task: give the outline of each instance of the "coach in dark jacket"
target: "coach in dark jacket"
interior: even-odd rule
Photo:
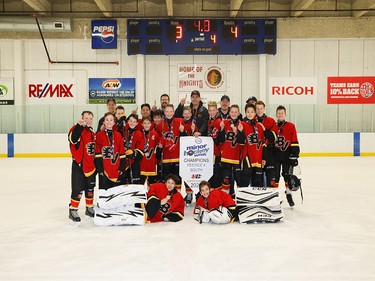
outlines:
[[[192,110],[193,121],[199,129],[199,134],[203,136],[206,136],[207,134],[208,112],[207,108],[203,106],[203,102],[201,101],[200,92],[196,90],[195,90],[191,92],[191,101],[190,106]],[[186,100],[187,99],[183,98],[175,111],[175,117],[182,118],[184,104],[185,104]]]

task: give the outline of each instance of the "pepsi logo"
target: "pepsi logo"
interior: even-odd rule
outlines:
[[[115,39],[115,35],[114,30],[115,30],[115,26],[94,26],[93,29],[92,35],[93,37],[96,36],[100,37],[103,42],[107,44],[111,43]]]

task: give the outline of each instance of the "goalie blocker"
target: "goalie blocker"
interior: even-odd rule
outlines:
[[[244,188],[236,188],[235,192],[237,205],[238,213],[239,220],[241,224],[247,223],[268,222],[276,222],[280,221],[283,217],[283,213],[281,205],[278,191],[277,189],[262,187],[246,187]]]

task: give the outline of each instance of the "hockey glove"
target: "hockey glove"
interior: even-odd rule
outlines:
[[[294,167],[295,166],[299,165],[298,164],[298,156],[290,155],[289,158],[289,164]]]

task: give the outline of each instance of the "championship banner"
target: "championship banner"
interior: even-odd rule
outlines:
[[[14,105],[14,89],[13,78],[0,78],[0,105]]]
[[[180,159],[179,172],[183,182],[184,180],[195,193],[199,193],[199,183],[203,180],[209,180],[213,174],[214,152],[213,141],[211,137],[201,137],[185,136],[180,138]]]
[[[136,78],[89,78],[89,104],[106,104],[107,98],[115,98],[117,104],[132,104],[136,103]]]
[[[271,104],[317,104],[317,78],[313,77],[275,77],[269,78],[268,97],[268,103]]]
[[[177,92],[191,92],[195,90],[206,92],[226,92],[226,64],[184,64],[182,65],[178,65],[178,71]]]
[[[363,76],[353,77],[347,76],[349,77],[327,77],[327,104],[374,104],[375,102],[374,88],[375,84],[375,76]]]
[[[26,103],[29,104],[33,104],[38,105],[43,104],[47,105],[51,104],[76,104],[76,99],[77,93],[76,78],[43,78],[31,79],[26,82],[26,94],[27,92]]]
[[[91,24],[92,28],[91,27],[92,35],[92,49],[117,49],[117,21],[115,20],[92,20]]]

